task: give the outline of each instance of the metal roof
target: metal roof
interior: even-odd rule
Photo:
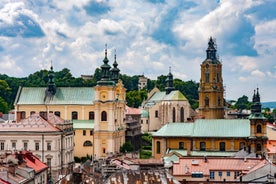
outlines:
[[[194,124],[193,137],[249,137],[250,135],[250,121],[247,119],[197,119]]]
[[[174,137],[189,137],[193,135],[193,129],[194,123],[170,123],[164,126],[156,132],[152,134],[154,135],[152,136],[157,136]]]
[[[167,124],[153,134],[153,136],[160,137],[232,137],[249,137],[250,135],[250,121],[247,119],[235,119],[231,120],[227,119],[199,119],[192,123],[171,123]]]
[[[19,88],[17,96],[17,100],[15,102],[16,105],[27,104],[37,105],[44,104],[54,104],[52,105],[58,104],[56,105],[65,104],[76,104],[89,105],[93,104],[94,98],[94,89],[91,87],[58,87],[57,86],[55,95],[53,97],[46,95],[46,93],[47,87],[22,87],[24,88]]]
[[[73,128],[76,129],[94,129],[94,120],[73,120]]]
[[[156,102],[165,101],[187,101],[187,98],[178,90],[173,90],[175,91],[171,91],[169,94],[165,94],[167,93],[163,91],[164,92],[155,92],[153,96],[149,99],[145,105],[145,107],[150,107],[156,104]]]

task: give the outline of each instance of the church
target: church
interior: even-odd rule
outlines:
[[[17,95],[14,104],[16,117],[16,121],[19,122],[23,119],[33,114],[38,114],[42,117],[47,117],[47,114],[51,113],[65,120],[70,120],[73,122],[75,131],[74,140],[74,156],[81,157],[86,157],[87,155],[97,159],[100,158],[104,158],[110,154],[117,153],[120,151],[120,147],[125,143],[125,121],[124,123],[126,104],[126,90],[123,85],[121,80],[118,79],[120,70],[119,70],[115,54],[113,67],[109,66],[109,61],[107,57],[107,49],[105,49],[105,55],[102,66],[101,64],[102,77],[94,87],[56,87],[54,80],[54,74],[52,65],[49,74],[49,83],[47,87],[19,87]]]
[[[222,75],[222,63],[218,60],[216,52],[216,45],[213,38],[211,37],[208,43],[208,47],[206,51],[207,56],[201,65],[201,76],[199,90],[199,102],[198,115],[193,122],[186,122],[172,121],[165,125],[152,135],[152,152],[154,158],[161,158],[171,152],[175,152],[183,156],[223,156],[233,156],[242,149],[246,151],[248,154],[253,153],[260,156],[265,155],[267,138],[265,117],[261,114],[261,106],[259,90],[254,91],[253,98],[253,104],[251,108],[251,113],[248,119],[224,119],[224,91]]]

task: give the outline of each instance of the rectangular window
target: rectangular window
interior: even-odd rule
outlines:
[[[94,135],[93,134],[93,130],[90,130],[90,136]]]
[[[6,149],[3,147],[5,147],[4,142],[1,142],[1,144],[0,149],[2,150]]]
[[[200,151],[205,151],[206,149],[206,143],[204,142],[200,142]]]
[[[214,171],[210,171],[210,179],[215,179],[215,172]]]
[[[236,179],[239,175],[239,171],[235,171],[234,174],[234,178]]]
[[[161,150],[161,148],[160,141],[157,141],[156,153],[159,154],[160,154]]]
[[[47,164],[49,168],[51,165],[51,158],[47,158]]]
[[[51,143],[47,143],[47,150],[50,151],[51,149]]]
[[[24,150],[27,150],[28,148],[28,143],[26,142],[24,142]]]
[[[143,124],[143,120],[141,120],[141,124]]]
[[[146,124],[148,124],[148,120],[146,120]]]
[[[83,136],[86,136],[86,130],[83,130]]]
[[[155,113],[155,117],[158,117],[158,111],[156,109]]]
[[[179,142],[179,149],[184,149],[184,142]]]
[[[35,150],[38,151],[39,149],[39,143],[37,141],[35,144]]]
[[[231,174],[231,172],[229,171],[227,171],[227,176],[230,176]]]
[[[15,149],[16,149],[16,142],[12,142],[12,148]]]
[[[222,175],[222,171],[219,171],[218,174],[221,178]]]

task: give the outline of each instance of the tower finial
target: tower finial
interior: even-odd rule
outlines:
[[[107,59],[107,44],[105,44],[105,56]]]
[[[116,49],[114,49],[114,62],[116,62]]]

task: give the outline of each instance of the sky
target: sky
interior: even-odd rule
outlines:
[[[0,73],[13,77],[26,77],[31,74],[42,69],[49,69],[52,62],[55,72],[67,67],[76,78],[82,75],[92,75],[96,69],[102,65],[106,43],[109,62],[112,66],[116,52],[118,66],[122,74],[133,75],[143,75],[156,81],[157,76],[169,74],[169,67],[174,77],[186,81],[191,80],[200,82],[200,65],[206,58],[206,51],[210,37],[216,38],[217,53],[223,65],[223,81],[225,88],[225,98],[229,100],[236,100],[245,94],[251,102],[254,89],[259,88],[262,102],[276,101],[276,0],[270,0],[127,0],[8,0],[0,0]]]

